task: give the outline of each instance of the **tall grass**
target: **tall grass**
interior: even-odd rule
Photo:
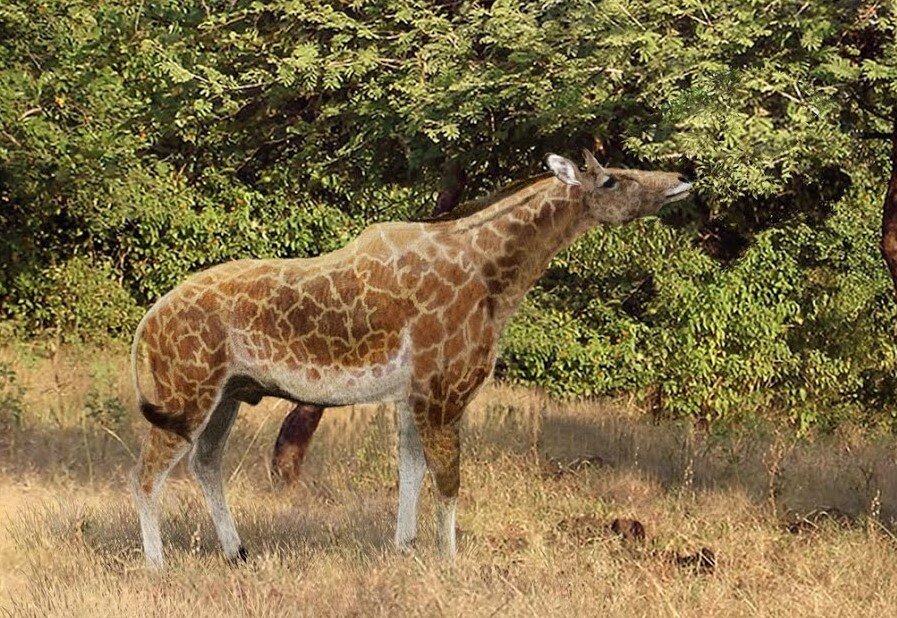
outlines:
[[[412,557],[397,555],[390,546],[396,503],[395,420],[391,406],[359,406],[327,411],[311,446],[299,486],[284,489],[271,482],[268,458],[286,405],[273,399],[242,410],[227,451],[228,494],[251,561],[235,569],[223,561],[198,487],[181,467],[174,472],[165,496],[163,532],[170,567],[161,574],[144,570],[136,518],[124,481],[146,426],[134,410],[124,351],[35,353],[7,348],[0,361],[15,372],[20,421],[4,425],[0,453],[0,608],[11,615],[56,616],[368,615],[375,614],[458,615],[897,615],[897,551],[891,531],[897,512],[897,478],[893,438],[843,427],[839,434],[798,440],[774,425],[734,428],[718,434],[671,422],[653,423],[623,401],[557,402],[534,391],[491,384],[478,396],[465,420],[459,521],[459,558],[449,567],[435,556],[432,499],[425,487],[417,552]],[[648,530],[645,542],[626,542],[609,530],[614,518],[637,518]],[[710,547],[718,559],[714,570],[687,567],[680,558]]]

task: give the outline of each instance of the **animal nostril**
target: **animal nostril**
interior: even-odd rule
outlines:
[[[687,177],[683,175],[679,174],[677,178],[680,182],[689,182]]]

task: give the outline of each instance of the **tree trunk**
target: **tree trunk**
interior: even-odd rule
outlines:
[[[891,137],[891,174],[883,207],[882,226],[881,250],[890,273],[897,294],[897,106],[893,111],[893,123]]]
[[[446,171],[443,181],[443,190],[438,194],[437,202],[431,216],[435,217],[452,212],[456,206],[460,203],[467,181],[467,177],[465,172],[458,162],[453,160],[447,164]]]

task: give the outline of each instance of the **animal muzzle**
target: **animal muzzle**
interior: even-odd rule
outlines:
[[[693,185],[689,182],[682,180],[678,184],[664,192],[664,205],[669,204],[684,199],[689,196]]]

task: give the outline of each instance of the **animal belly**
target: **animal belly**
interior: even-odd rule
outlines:
[[[396,400],[406,394],[410,383],[410,338],[405,331],[388,338],[393,345],[387,345],[385,340],[375,347],[376,353],[360,354],[357,345],[347,346],[342,354],[332,354],[334,346],[317,346],[331,351],[327,353],[319,353],[305,341],[291,345],[266,338],[252,337],[236,338],[234,353],[236,373],[250,377],[262,385],[269,394],[281,394],[297,401],[326,405],[344,405],[367,402]],[[365,344],[361,349],[367,351],[372,346]]]
[[[389,367],[360,367],[354,368],[322,367],[308,367],[303,371],[297,371],[286,368],[275,368],[270,377],[279,388],[296,400],[321,405],[332,406],[381,401],[392,401],[400,398],[407,392],[410,379],[410,369],[396,363]]]

